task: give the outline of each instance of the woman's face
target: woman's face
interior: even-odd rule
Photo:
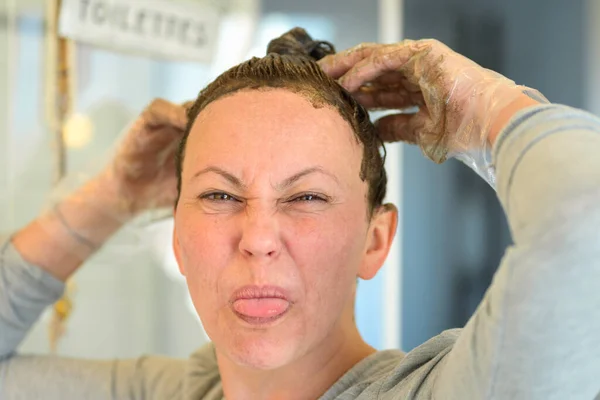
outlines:
[[[219,352],[238,364],[263,369],[276,368],[288,364],[315,349],[345,324],[352,324],[352,306],[356,276],[371,277],[383,262],[387,249],[377,256],[370,254],[378,246],[374,229],[367,216],[367,184],[359,178],[363,151],[349,125],[336,111],[328,107],[316,108],[302,96],[282,89],[264,91],[242,91],[215,101],[200,113],[189,135],[183,169],[181,195],[175,215],[174,248],[182,272],[186,277],[192,299],[206,331]]]

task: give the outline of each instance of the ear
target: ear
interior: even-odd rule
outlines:
[[[180,243],[178,238],[176,224],[174,224],[172,240],[172,246],[174,253],[179,269],[180,273],[185,277],[186,276],[185,271],[182,260],[181,254]],[[176,211],[174,211],[174,218],[176,215]]]
[[[362,279],[369,280],[373,278],[382,266],[390,250],[397,227],[398,217],[398,210],[393,204],[386,204],[378,208],[373,216],[369,228],[364,255],[359,270],[358,276]]]

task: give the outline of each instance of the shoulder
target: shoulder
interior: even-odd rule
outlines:
[[[140,393],[137,398],[145,398],[144,393],[150,394],[152,398],[160,399],[171,398],[196,399],[200,398],[209,400],[222,398],[222,390],[220,377],[213,344],[209,343],[192,353],[188,359],[176,359],[160,356],[144,356],[130,362],[118,362],[116,374],[119,379],[117,387],[122,386],[124,392],[139,389]]]
[[[432,373],[452,348],[460,333],[461,329],[451,329],[443,332],[408,353],[397,350],[387,350],[377,352],[360,362],[349,371],[323,396],[323,400],[342,398],[368,399],[379,398],[386,393],[394,398],[402,399],[409,398],[417,394],[421,395],[429,393],[435,373]]]

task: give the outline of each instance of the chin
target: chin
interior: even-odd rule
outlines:
[[[294,313],[289,313],[279,320],[268,324],[255,326],[245,323],[227,309],[216,319],[204,325],[207,333],[219,353],[238,366],[261,370],[274,370],[290,364],[305,355],[310,346],[308,342],[309,338],[303,324]]]
[[[222,344],[227,347],[221,350],[236,364],[249,368],[264,370],[271,370],[280,368],[290,364],[299,357],[299,344],[287,335],[261,331],[247,331],[231,335],[228,342]]]

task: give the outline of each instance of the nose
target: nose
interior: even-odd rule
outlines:
[[[250,215],[246,215],[242,235],[239,244],[239,250],[245,257],[261,258],[265,257],[270,258],[274,258],[280,253],[281,247],[281,241],[279,235],[278,223],[276,218],[272,213],[260,212],[254,212]]]

